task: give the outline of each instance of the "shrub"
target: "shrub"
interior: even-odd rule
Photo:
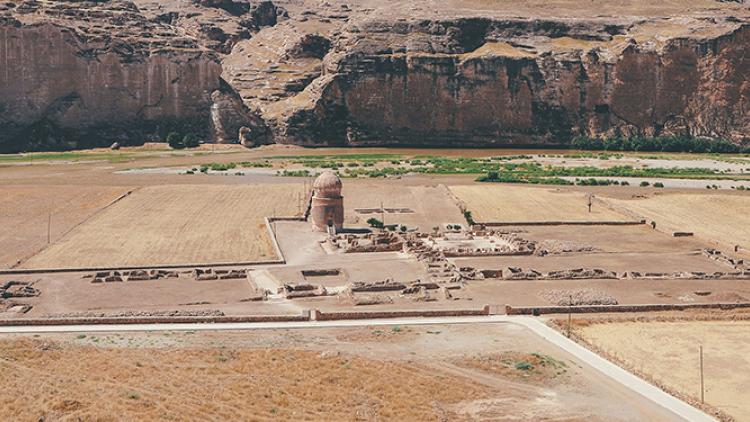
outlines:
[[[179,133],[175,132],[170,132],[167,136],[166,140],[170,147],[174,149],[181,149],[185,148],[185,145],[182,138]]]
[[[664,184],[661,182],[655,182],[653,185],[653,187],[658,188],[664,188]]]
[[[400,226],[400,231],[402,232],[406,232],[407,230],[407,226],[403,225]]]
[[[195,148],[199,146],[200,145],[200,141],[197,135],[196,135],[192,133],[187,133],[189,134],[186,134],[182,141],[185,148]]]
[[[468,225],[472,226],[476,223],[475,222],[473,219],[472,212],[468,210],[466,210],[463,212],[464,218],[465,218]]]
[[[532,370],[534,366],[530,363],[526,361],[520,361],[516,363],[515,368],[519,370],[526,371]]]
[[[640,184],[641,187],[646,187],[650,186],[650,183],[647,181],[642,181]]]
[[[382,221],[377,219],[373,217],[367,220],[367,224],[371,226],[370,227],[381,229],[385,226],[384,225]]]

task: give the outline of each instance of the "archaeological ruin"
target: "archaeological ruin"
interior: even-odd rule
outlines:
[[[344,217],[343,197],[341,195],[342,183],[340,178],[333,171],[326,171],[316,178],[313,185],[312,201],[310,211],[310,220],[312,224],[313,230],[322,232],[335,233],[343,229]]]

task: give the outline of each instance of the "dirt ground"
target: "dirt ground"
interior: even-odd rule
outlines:
[[[227,262],[241,262],[277,259],[264,218],[273,215],[292,216],[298,213],[300,189],[294,185],[272,184],[268,185],[216,186],[165,185],[142,188],[75,229],[65,237],[24,263],[23,268],[77,268]]]
[[[0,393],[0,413],[13,420],[64,419],[148,420],[165,419],[349,420],[416,420],[599,421],[672,420],[667,413],[599,375],[575,359],[516,325],[495,325],[362,327],[341,329],[280,330],[245,332],[190,332],[42,335],[32,339],[10,336],[0,338],[0,381],[4,387]]]
[[[458,206],[444,185],[429,186],[405,186],[398,180],[372,181],[356,181],[344,180],[344,188],[342,193],[345,203],[345,225],[364,227],[368,226],[366,222],[369,218],[381,219],[381,213],[362,213],[355,210],[380,208],[381,204],[386,209],[404,208],[413,212],[385,213],[385,224],[402,224],[421,231],[431,231],[433,227],[443,224],[460,224],[466,222]]]
[[[587,193],[549,187],[526,187],[495,184],[480,184],[478,185],[458,185],[450,186],[450,190],[465,204],[467,209],[471,211],[476,222],[523,222],[556,221],[625,221],[631,219],[595,203],[589,213]]]
[[[747,335],[750,325],[749,320],[733,321],[633,322],[599,323],[577,328],[578,332],[589,342],[670,388],[699,400],[700,392],[699,346],[704,346],[705,402],[728,413],[739,421],[750,420],[750,404],[747,386],[747,375],[750,370],[750,340]]]
[[[47,246],[48,227],[51,242],[55,242],[75,227],[90,218],[117,198],[129,191],[128,187],[88,186],[57,186],[39,185],[37,186],[0,186],[0,250],[0,268],[8,268],[27,258]]]
[[[740,192],[733,194],[724,194],[704,193],[700,194],[670,193],[655,195],[648,198],[627,200],[607,199],[611,202],[628,209],[643,216],[650,221],[656,221],[658,229],[670,232],[677,231],[684,231],[693,232],[700,237],[729,246],[738,245],[750,251],[750,216],[747,212],[750,207],[750,194]]]

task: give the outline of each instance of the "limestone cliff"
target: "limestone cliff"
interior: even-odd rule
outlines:
[[[294,143],[368,145],[501,145],[564,144],[577,135],[602,136],[645,134],[652,135],[682,134],[728,138],[740,143],[750,141],[750,54],[750,24],[730,19],[719,24],[714,20],[659,23],[660,27],[648,28],[649,23],[617,25],[585,21],[521,21],[478,18],[443,21],[419,21],[398,24],[400,28],[381,21],[349,27],[349,33],[326,59],[321,79],[307,88],[307,100],[302,107],[288,107],[280,121],[286,138]],[[667,37],[658,36],[663,24],[673,32]]]
[[[131,2],[75,2],[75,9],[66,1],[44,2],[27,1],[0,13],[0,151],[13,151],[30,149],[55,149],[106,145],[116,140],[124,144],[139,143],[172,127],[180,127],[182,131],[206,132],[209,124],[210,93],[219,87],[221,67],[218,57],[189,39],[179,36],[169,27],[147,21]]]
[[[80,147],[162,139],[167,131],[195,132],[219,142],[237,142],[242,127],[244,143],[257,144],[275,141],[305,145],[561,145],[577,135],[685,134],[728,138],[738,143],[750,143],[750,54],[750,7],[742,2],[707,0],[656,2],[646,0],[286,0],[27,0],[0,2],[0,151]]]

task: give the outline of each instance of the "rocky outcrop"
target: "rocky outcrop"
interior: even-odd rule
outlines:
[[[0,147],[0,152],[34,149],[62,149],[110,145],[114,141],[127,145],[162,136],[177,127],[183,133],[208,134],[211,92],[219,88],[221,66],[218,57],[189,39],[178,35],[172,27],[147,20],[131,2],[26,1],[16,4],[6,2],[0,11]]]
[[[553,2],[520,1],[430,0],[361,1],[263,0],[19,0],[0,3],[0,151],[101,146],[117,141],[125,145],[161,138],[171,130],[212,135],[216,141],[255,145],[272,141],[305,145],[439,145],[458,146],[561,145],[576,136],[659,135],[679,134],[727,138],[739,143],[750,143],[749,89],[747,47],[750,43],[750,10],[742,3],[701,0],[661,3],[639,0],[611,4],[606,12],[580,0]]]
[[[226,82],[222,81],[221,88],[212,93],[211,120],[214,141],[220,143],[240,143],[249,147],[272,143],[272,135],[264,120],[251,110],[243,103],[241,98]]]
[[[307,144],[366,145],[499,145],[564,144],[577,135],[597,136],[686,134],[695,136],[724,137],[741,143],[750,141],[750,82],[746,70],[750,65],[747,49],[750,33],[750,24],[729,20],[722,22],[677,22],[685,36],[660,37],[643,33],[652,30],[646,24],[630,26],[582,22],[493,20],[480,18],[445,21],[421,21],[391,24],[382,21],[351,27],[334,52],[327,56],[321,78],[307,87],[308,100],[302,107],[290,108],[281,120],[281,131],[288,142]]]

